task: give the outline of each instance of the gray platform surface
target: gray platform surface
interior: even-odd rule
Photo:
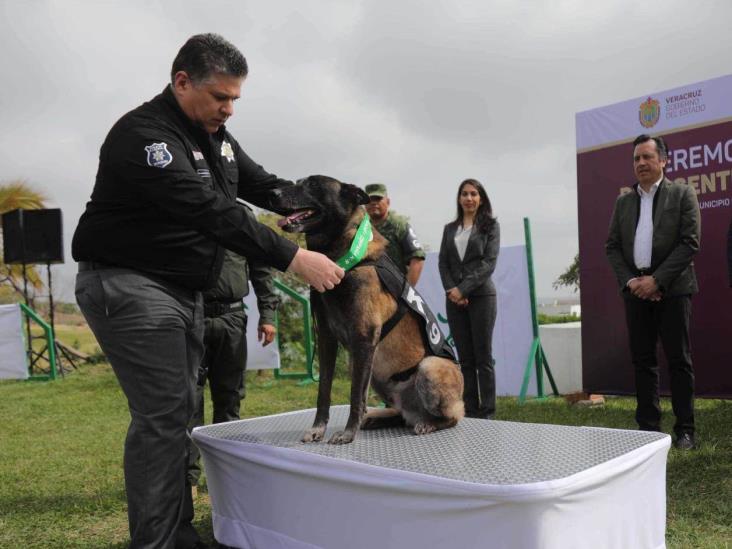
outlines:
[[[332,445],[325,442],[306,444],[299,441],[306,430],[311,427],[316,410],[306,410],[299,412],[207,426],[200,429],[200,433],[214,438],[268,445],[395,469],[473,483],[507,485],[530,483],[561,479],[601,464],[668,436],[663,433],[469,419],[464,419],[454,428],[419,436],[406,428],[395,428],[361,431],[353,443],[346,445]],[[331,417],[326,437],[345,426],[349,406],[333,406],[330,412]]]

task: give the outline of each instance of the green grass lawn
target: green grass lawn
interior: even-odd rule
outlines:
[[[124,398],[108,364],[85,366],[55,382],[0,382],[0,509],[0,548],[73,548],[126,547],[128,536],[122,472],[122,446],[129,418]],[[698,451],[683,453],[672,449],[669,456],[667,478],[668,500],[667,542],[669,548],[732,548],[732,402],[717,400],[697,400]],[[603,408],[581,408],[569,406],[562,398],[519,406],[514,398],[500,398],[497,419],[513,421],[632,428],[634,401],[629,398],[609,398]],[[244,416],[250,417],[314,407],[317,385],[299,386],[292,380],[273,381],[270,371],[259,377],[252,371],[248,376],[248,395],[243,405]],[[211,540],[210,507],[207,496],[202,489],[196,501],[196,525],[206,539]],[[337,378],[334,385],[334,405],[348,402],[349,381]],[[672,417],[668,401],[664,401],[665,432],[670,432]],[[588,546],[602,547],[601,532],[598,537],[588,541]]]
[[[65,344],[86,354],[93,354],[99,351],[99,347],[91,331],[85,327],[66,325],[55,325],[55,334],[57,339]]]

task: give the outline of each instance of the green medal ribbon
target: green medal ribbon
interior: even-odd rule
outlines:
[[[335,263],[346,271],[358,264],[365,257],[368,245],[373,238],[372,227],[367,213],[359,225],[359,226],[351,244],[349,251],[335,262]]]

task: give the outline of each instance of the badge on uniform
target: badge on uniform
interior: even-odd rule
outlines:
[[[225,157],[229,163],[230,162],[234,161],[234,154],[233,149],[231,145],[228,141],[223,141],[221,148],[221,155]]]
[[[173,159],[173,155],[167,148],[167,144],[163,142],[161,143],[154,143],[151,145],[145,147],[147,154],[147,164],[153,167],[163,168],[170,164]]]
[[[408,233],[410,237],[412,240],[412,245],[415,249],[419,249],[422,247],[418,240],[416,235],[410,225],[408,228]]]

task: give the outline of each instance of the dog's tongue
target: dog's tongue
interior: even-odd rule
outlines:
[[[278,227],[282,227],[299,219],[310,214],[313,210],[303,210],[290,215],[280,219],[277,222]]]

